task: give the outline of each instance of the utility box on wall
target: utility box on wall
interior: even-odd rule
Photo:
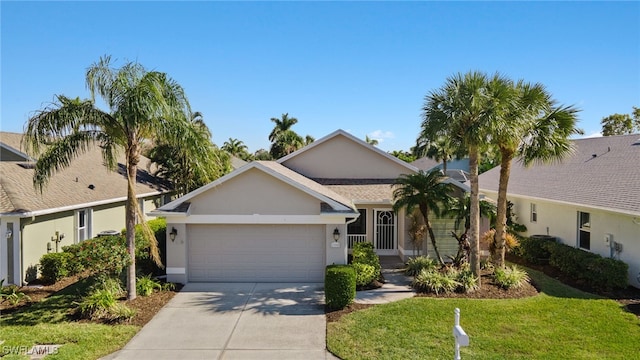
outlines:
[[[605,244],[609,247],[614,247],[613,235],[611,234],[605,234],[604,236],[604,240]]]

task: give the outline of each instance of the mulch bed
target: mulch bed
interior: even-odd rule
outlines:
[[[143,326],[151,320],[162,307],[170,301],[183,286],[177,283],[175,289],[170,291],[156,291],[149,296],[137,296],[136,299],[129,301],[124,301],[124,304],[129,307],[136,310],[136,314],[128,324]]]
[[[567,285],[583,291],[595,294],[615,300],[625,307],[626,310],[634,314],[640,318],[640,289],[629,286],[628,288],[607,292],[598,291],[561,273],[555,268],[549,265],[538,265],[527,263],[524,259],[511,255],[507,255],[507,260],[513,263],[528,267],[543,272],[548,276],[556,279]],[[488,272],[483,271],[481,281],[481,288],[471,293],[443,293],[437,295],[433,293],[419,293],[415,295],[419,297],[448,298],[498,299],[512,299],[523,298],[537,295],[539,291],[534,284],[528,283],[519,288],[506,290],[494,284],[492,278]],[[368,304],[360,304],[354,303],[341,310],[332,311],[328,309],[326,310],[327,322],[332,322],[337,321],[343,316],[352,312],[368,308],[376,305]]]

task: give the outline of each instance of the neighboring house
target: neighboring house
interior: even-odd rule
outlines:
[[[198,281],[323,281],[325,266],[329,264],[343,264],[347,262],[348,251],[354,242],[370,241],[379,255],[397,255],[405,258],[414,254],[406,232],[410,224],[402,210],[398,215],[392,209],[393,196],[392,183],[399,175],[418,172],[416,168],[341,130],[339,130],[287,156],[275,161],[258,161],[252,162],[213,182],[151,212],[150,216],[166,216],[168,233],[174,232],[174,240],[167,240],[167,280],[184,283]],[[434,223],[443,254],[455,254],[458,244],[450,235],[454,221],[434,219]],[[463,191],[468,188],[454,180],[447,179]],[[422,251],[432,251],[425,240]]]
[[[469,161],[468,157],[463,159],[457,159],[451,160],[447,162],[447,170],[445,175],[453,179],[463,183],[469,180]],[[421,170],[428,171],[437,168],[443,170],[443,163],[439,162],[427,157],[423,157],[412,162],[411,165]]]
[[[60,251],[62,246],[74,244],[93,237],[103,231],[114,230],[120,232],[125,226],[125,212],[124,207],[127,194],[127,181],[123,155],[119,160],[119,171],[111,172],[104,168],[100,150],[95,148],[73,160],[68,168],[57,173],[53,176],[42,194],[33,187],[34,161],[21,150],[22,134],[0,132],[0,279],[5,279],[5,284],[22,284],[36,278],[39,258],[46,253]],[[138,170],[136,189],[142,211],[150,211],[161,205],[168,188],[162,181],[145,171],[149,160],[142,157]]]
[[[526,168],[518,161],[513,162],[508,189],[508,199],[514,203],[514,210],[519,222],[527,226],[527,235],[541,234],[554,236],[562,243],[607,257],[619,259],[629,264],[629,283],[640,288],[640,134],[582,139],[573,141],[575,152],[560,162],[548,165],[536,165]],[[480,175],[480,189],[494,200],[497,196],[500,167]]]

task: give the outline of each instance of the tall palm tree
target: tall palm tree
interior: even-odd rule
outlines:
[[[304,146],[308,145],[314,142],[315,140],[315,138],[314,137],[310,135],[306,135],[304,141]]]
[[[282,114],[280,119],[276,118],[269,119],[276,124],[269,136],[269,141],[275,142],[279,135],[280,134],[290,130],[292,126],[298,122],[298,119],[293,117],[289,117],[288,113]]]
[[[285,130],[287,131],[280,132],[271,146],[270,152],[273,158],[276,159],[287,155],[301,148],[305,145],[304,139],[292,130]]]
[[[447,166],[448,162],[455,158],[457,159],[462,158],[464,154],[460,146],[453,143],[453,139],[450,137],[442,136],[432,141],[426,139],[418,138],[416,141],[416,145],[413,149],[414,154],[418,159],[425,156],[437,162],[442,161],[442,171],[446,176]]]
[[[583,132],[576,127],[578,110],[570,106],[557,106],[555,101],[543,85],[526,83],[521,80],[516,83],[509,83],[511,98],[508,102],[508,111],[495,118],[491,125],[491,136],[492,142],[500,152],[500,172],[497,208],[495,240],[496,248],[493,260],[496,266],[504,266],[507,211],[507,192],[512,160],[519,155],[527,166],[535,161],[548,162],[560,159],[572,151],[569,136]]]
[[[459,144],[469,154],[470,178],[470,218],[471,268],[480,283],[479,234],[479,198],[478,173],[479,149],[486,141],[488,125],[496,114],[503,111],[504,100],[500,98],[506,96],[498,91],[488,92],[488,75],[477,71],[464,74],[457,74],[448,78],[443,87],[431,92],[426,96],[423,108],[423,119],[419,137],[433,141],[443,136],[451,138],[454,143]]]
[[[189,131],[193,132],[193,136],[201,139],[202,143],[198,152],[194,152],[184,145],[171,140],[161,140],[149,151],[148,156],[153,163],[158,167],[154,174],[169,180],[178,194],[185,194],[213,181],[230,171],[230,160],[228,155],[221,151],[210,141],[211,133],[204,120],[201,113],[196,112],[191,116]]]
[[[226,152],[243,160],[248,160],[251,156],[248,151],[248,149],[244,142],[238,139],[234,138],[230,138],[226,141],[225,141],[221,149]]]
[[[164,73],[145,70],[143,66],[130,61],[118,69],[112,68],[111,56],[104,56],[86,70],[86,85],[91,94],[91,100],[72,99],[58,94],[57,102],[38,111],[28,121],[26,126],[25,143],[30,152],[38,156],[33,179],[34,186],[42,192],[50,177],[58,171],[68,166],[70,162],[94,144],[100,145],[105,165],[112,170],[117,166],[116,153],[123,149],[125,153],[128,185],[125,216],[127,247],[132,260],[127,273],[128,299],[136,298],[135,274],[135,218],[141,212],[137,204],[135,187],[137,168],[140,159],[142,144],[145,139],[174,140],[198,152],[206,144],[205,140],[196,135],[189,120],[191,112],[189,103],[182,87]],[[95,107],[96,95],[100,96],[109,108],[108,112]],[[151,235],[152,255],[159,263],[159,255],[155,238]],[[153,233],[147,228],[148,233]]]
[[[380,142],[376,139],[371,139],[367,134],[365,137],[365,141],[369,144],[373,146],[377,146],[379,143]]]
[[[407,213],[412,212],[414,208],[418,208],[421,214],[432,244],[436,256],[441,265],[445,264],[439,252],[435,236],[429,218],[429,213],[432,212],[437,216],[441,214],[440,207],[448,202],[449,198],[450,187],[441,181],[445,178],[438,169],[427,173],[421,170],[418,173],[402,175],[394,181],[394,188],[393,193],[394,201],[393,208],[397,213],[401,208],[406,208]]]

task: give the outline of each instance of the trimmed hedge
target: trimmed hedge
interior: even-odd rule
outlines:
[[[608,291],[617,288],[626,288],[628,285],[628,265],[622,261],[610,258],[605,258],[596,254],[555,242],[548,242],[545,246],[550,255],[549,264],[557,268],[564,273],[576,279],[581,280],[590,286],[598,290]]]
[[[354,301],[356,292],[356,273],[353,267],[349,265],[329,265],[326,267],[325,278],[325,294],[326,304],[329,309],[334,310],[342,309]]]
[[[605,258],[597,254],[576,248],[551,240],[523,238],[516,253],[529,262],[535,264],[542,264],[547,262],[568,276],[582,282],[596,290],[607,291],[618,288],[626,288],[628,284],[628,265],[622,261],[610,258]]]
[[[61,253],[51,253],[43,255],[40,260],[40,271],[42,280],[46,283],[54,283],[63,278],[69,275],[68,266],[72,259],[72,255],[68,253],[63,252]]]
[[[372,266],[374,269],[375,279],[380,278],[380,271],[381,267],[380,265],[379,258],[375,252],[373,247],[373,243],[367,242],[354,243],[352,254],[352,263],[354,264],[358,263]]]

